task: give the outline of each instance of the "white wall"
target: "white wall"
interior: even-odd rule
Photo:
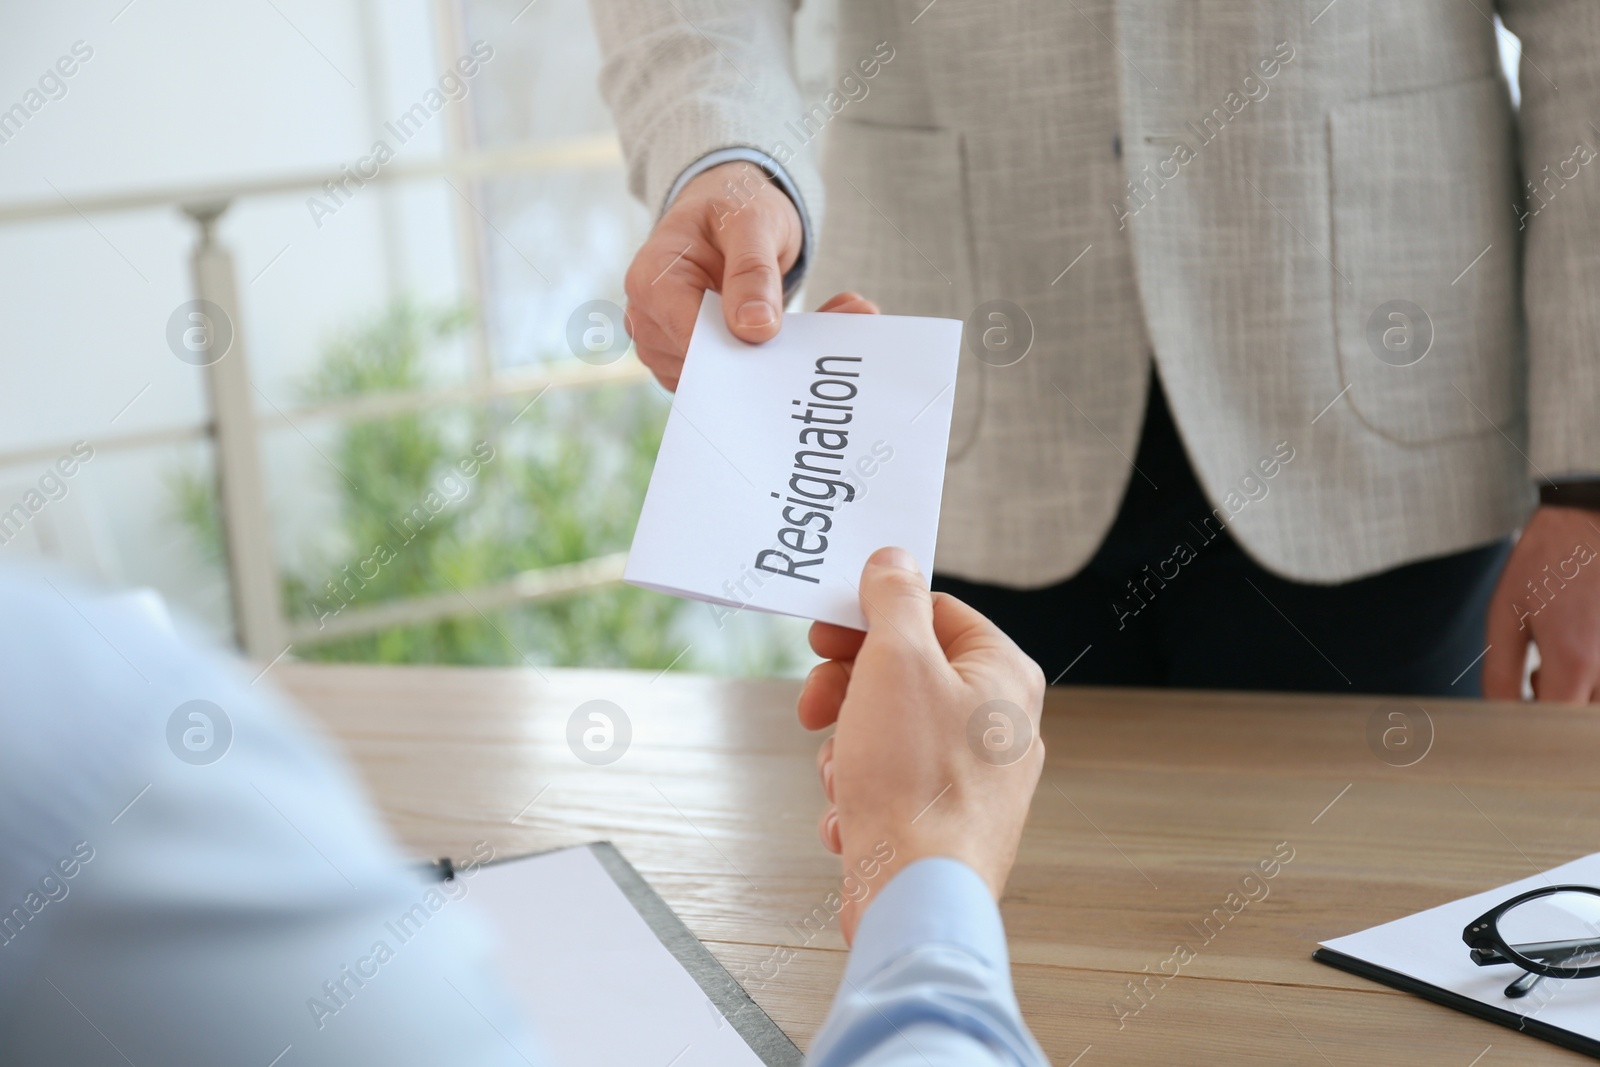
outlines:
[[[366,93],[373,74],[363,40],[361,0],[221,4],[197,0],[111,0],[87,5],[14,5],[0,16],[0,109],[22,100],[39,77],[80,40],[93,54],[67,82],[66,96],[45,103],[0,150],[0,203],[65,196],[69,201],[110,192],[335,168],[366,153],[373,139],[372,116],[392,117],[438,78],[432,10],[426,0],[385,0],[377,26],[379,98]],[[164,340],[168,317],[191,293],[187,262],[194,226],[170,209],[0,226],[0,451],[203,419],[200,371],[176,359]],[[441,301],[460,299],[450,189],[438,182],[394,194],[401,229],[386,243],[381,223],[386,192],[368,187],[318,230],[300,194],[240,202],[225,217],[221,236],[235,252],[243,304],[243,333],[261,392],[286,409],[322,338],[385,301],[392,283]],[[93,528],[105,577],[119,583],[150,584],[220,625],[227,606],[214,574],[197,565],[165,516],[164,470],[203,459],[204,449],[164,448],[98,456],[69,482],[71,504],[46,510]],[[273,494],[286,527],[316,523],[320,460],[299,439],[270,441],[266,451]],[[443,114],[400,150],[402,160],[436,156],[445,144]],[[30,465],[0,470],[0,509],[39,475]],[[78,548],[72,562],[93,567],[93,554]],[[0,553],[25,551],[28,537],[0,549]]]
[[[453,121],[479,149],[613,131],[595,84],[600,60],[584,0],[132,0],[98,0],[81,5],[13,4],[0,10],[0,111],[19,101],[78,41],[93,54],[0,148],[0,205],[61,198],[75,202],[106,194],[337,169],[367,155],[382,126],[422,97],[459,53],[481,38],[495,49],[460,103],[450,104],[399,150],[398,161],[417,162],[447,154]],[[242,332],[263,409],[296,407],[296,388],[327,338],[403,293],[446,305],[464,301],[474,265],[484,275],[483,311],[494,363],[503,368],[563,354],[565,323],[575,307],[594,298],[622,299],[621,278],[654,213],[627,197],[620,166],[596,170],[455,181],[492,220],[487,227],[443,180],[362,190],[318,227],[302,193],[238,200],[219,229],[235,256],[242,303]],[[188,265],[195,226],[174,209],[64,217],[0,227],[0,452],[200,421],[205,417],[200,370],[176,359],[165,340],[169,316],[192,295]],[[170,515],[169,473],[181,468],[209,471],[208,444],[98,453],[0,557],[43,551],[118,585],[150,585],[221,632],[230,626],[226,588],[219,571],[200,562]],[[326,555],[334,476],[311,443],[292,431],[267,435],[262,448],[280,556],[292,568],[301,552]],[[829,80],[835,0],[813,0],[802,9],[798,69],[810,96]],[[44,463],[0,465],[0,513],[44,474]],[[470,346],[462,345],[436,370],[445,378],[469,374]]]

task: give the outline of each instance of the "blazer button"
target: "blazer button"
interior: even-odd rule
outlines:
[[[1120,131],[1116,131],[1113,135],[1111,142],[1111,147],[1114,158],[1118,159],[1122,159],[1122,140]]]

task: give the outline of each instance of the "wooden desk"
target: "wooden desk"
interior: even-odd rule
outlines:
[[[1600,848],[1600,715],[1575,707],[1516,707],[1424,700],[1436,735],[1426,757],[1408,768],[1386,765],[1368,744],[1368,720],[1383,700],[1064,689],[1051,692],[1043,730],[1049,759],[1004,906],[1020,1004],[1055,1064],[1479,1064],[1585,1063],[1582,1057],[1311,962],[1314,943],[1514,879]],[[812,937],[801,924],[837,885],[838,867],[815,838],[822,797],[813,771],[816,742],[794,719],[795,684],[606,672],[279,666],[272,676],[317,715],[356,760],[388,820],[417,856],[463,855],[481,838],[506,855],[610,838],[802,1048],[822,1021],[845,959],[836,927]],[[593,768],[576,759],[565,743],[568,715],[587,699],[614,700],[632,719],[632,746],[616,764]],[[1283,841],[1294,858],[1206,943],[1195,928]],[[1113,1002],[1138,1007],[1126,984],[1158,970],[1182,941],[1199,954],[1120,1025]],[[756,970],[781,944],[796,948],[795,958],[764,983]]]

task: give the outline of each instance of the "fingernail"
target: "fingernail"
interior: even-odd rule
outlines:
[[[747,301],[740,306],[737,313],[737,324],[746,327],[762,327],[770,325],[775,321],[775,313],[772,305],[764,300],[756,299]]]
[[[833,779],[833,763],[831,760],[824,764],[822,774],[825,795],[831,799],[832,795]]]
[[[913,556],[903,548],[891,546],[879,550],[872,556],[870,561],[878,565],[886,566],[919,573],[918,566]]]

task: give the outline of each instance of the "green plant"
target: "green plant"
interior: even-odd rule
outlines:
[[[667,405],[653,389],[638,383],[549,391],[530,407],[519,398],[478,409],[409,414],[341,423],[324,449],[337,506],[337,529],[321,549],[301,548],[303,562],[282,578],[285,610],[297,624],[338,617],[398,599],[467,590],[505,581],[520,573],[626,551],[665,422]],[[540,664],[779,673],[793,669],[800,659],[795,629],[767,619],[749,619],[732,639],[693,640],[689,603],[620,584],[569,595],[295,647],[296,655],[307,659],[393,663]],[[319,402],[425,387],[429,352],[457,338],[469,321],[465,314],[398,302],[370,322],[332,341],[301,391],[306,402]],[[213,560],[223,558],[214,488],[196,472],[171,477],[172,515]]]

